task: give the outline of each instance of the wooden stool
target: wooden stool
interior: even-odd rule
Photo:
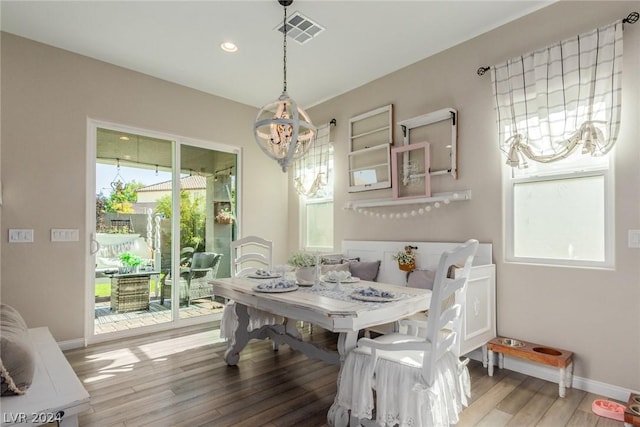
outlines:
[[[498,364],[499,368],[503,368],[505,354],[511,356],[528,360],[559,368],[559,397],[565,397],[567,387],[571,388],[572,384],[572,378],[573,364],[572,359],[573,353],[569,351],[543,346],[541,345],[503,337],[496,337],[488,342],[487,346],[488,350],[488,372],[489,376],[493,376],[494,361],[493,354],[495,352],[499,353]]]
[[[640,394],[631,393],[624,414],[624,419],[625,425],[640,426]]]

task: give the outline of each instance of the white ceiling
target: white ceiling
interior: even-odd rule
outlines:
[[[283,9],[276,0],[248,1],[22,1],[2,0],[1,5],[1,29],[8,32],[259,108],[278,97],[283,90],[282,35],[274,29],[283,22]],[[439,52],[547,5],[553,1],[328,1],[296,0],[288,9],[288,14],[298,11],[327,29],[303,46],[289,39],[287,50],[288,93],[300,105],[307,108]],[[235,54],[224,53],[219,46],[225,40],[234,41],[240,48]]]

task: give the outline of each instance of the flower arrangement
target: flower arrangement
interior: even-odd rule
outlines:
[[[316,269],[316,260],[319,259],[319,264],[326,264],[328,260],[315,254],[300,252],[294,252],[287,261],[287,264],[295,268],[296,280],[300,283],[314,283],[317,274],[319,274],[318,269]]]
[[[415,256],[413,253],[409,253],[402,251],[398,252],[392,256],[392,259],[397,260],[399,264],[410,264],[415,261]]]
[[[219,211],[215,217],[215,219],[217,223],[226,224],[230,224],[233,222],[234,216],[232,212],[228,209],[226,208],[224,209]]]
[[[393,255],[391,259],[398,261],[399,268],[404,271],[413,271],[415,268],[415,255],[414,250],[418,248],[409,245],[405,247],[404,251],[400,251]]]
[[[292,254],[288,260],[287,264],[293,267],[299,268],[310,267],[314,267],[316,264],[316,256],[312,254],[308,253],[301,252],[297,252]],[[328,259],[321,257],[320,260],[320,264],[326,264]]]

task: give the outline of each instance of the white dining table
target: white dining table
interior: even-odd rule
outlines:
[[[232,337],[229,337],[228,346],[224,356],[225,362],[230,365],[237,365],[241,352],[250,339],[272,339],[277,345],[286,344],[312,358],[319,359],[332,364],[340,364],[349,352],[356,347],[359,331],[377,325],[393,322],[429,308],[431,297],[431,290],[406,287],[376,282],[359,281],[354,283],[341,283],[338,287],[331,283],[323,283],[310,288],[299,287],[296,291],[271,293],[257,291],[256,286],[262,281],[248,278],[222,278],[212,280],[214,294],[234,301],[238,323]],[[296,326],[296,321],[303,321],[312,323],[330,331],[338,333],[337,352],[303,340]],[[282,324],[264,325],[257,329],[248,331],[249,319],[248,307],[265,311],[286,318]],[[359,289],[369,287],[394,294],[398,299],[378,301],[363,301],[353,298],[352,294]],[[334,426],[335,402],[328,416],[328,423]]]

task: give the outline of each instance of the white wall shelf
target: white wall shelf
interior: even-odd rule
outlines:
[[[453,192],[433,193],[431,197],[396,200],[388,199],[373,199],[355,200],[347,202],[344,209],[351,210],[356,210],[364,208],[387,207],[409,205],[430,204],[443,203],[447,204],[454,201],[462,201],[471,199],[471,190],[461,190]]]
[[[391,187],[391,169],[390,147],[393,142],[392,104],[359,115],[349,120],[349,151],[348,155],[349,171],[349,192],[358,192]]]

